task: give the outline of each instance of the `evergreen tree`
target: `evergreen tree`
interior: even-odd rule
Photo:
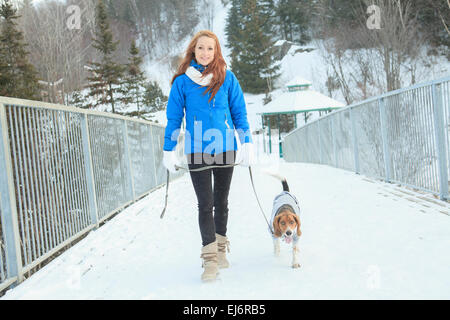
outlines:
[[[149,120],[153,117],[152,113],[166,109],[167,100],[168,102],[168,97],[164,95],[161,89],[156,81],[149,81],[144,84],[143,98],[142,102],[143,104],[142,108],[138,111],[134,111],[125,113],[125,115],[130,116],[136,116],[145,120]]]
[[[129,58],[129,62],[126,67],[126,75],[123,82],[123,96],[121,99],[122,102],[126,104],[135,103],[137,108],[138,113],[139,113],[143,98],[143,89],[145,81],[145,76],[143,71],[141,71],[141,66],[143,59],[139,55],[139,50],[136,45],[136,44],[134,39],[131,44],[129,52],[130,56]]]
[[[156,81],[150,81],[145,84],[144,102],[146,113],[155,113],[153,112],[164,110],[166,106],[167,100],[168,102],[168,97],[164,95],[161,89]]]
[[[39,86],[37,77],[37,73],[34,68],[29,62],[27,57],[29,53],[25,49],[26,46],[23,41],[24,37],[22,32],[18,30],[16,21],[19,17],[10,0],[4,0],[0,6],[0,92],[0,96],[6,96],[36,100],[39,99]]]
[[[328,9],[329,19],[330,26],[324,26],[327,27],[339,28],[340,24],[344,23],[349,25],[355,27],[360,23],[361,17],[361,13],[363,13],[362,17],[366,17],[365,12],[368,5],[366,5],[364,0],[325,0],[326,5]]]
[[[88,78],[90,84],[88,85],[89,91],[88,96],[99,97],[97,101],[92,105],[95,107],[104,104],[111,104],[112,112],[115,113],[116,94],[121,90],[120,86],[124,68],[113,60],[113,55],[119,42],[114,42],[107,17],[106,8],[102,0],[99,0],[96,8],[96,21],[97,29],[95,32],[95,37],[93,47],[102,54],[101,62],[91,62],[93,76]]]
[[[75,91],[71,93],[71,96],[68,104],[72,106],[80,108],[87,109],[89,106],[86,105],[86,100],[83,95],[80,91]]]
[[[279,22],[279,26],[283,39],[291,41],[296,41],[302,44],[304,44],[310,40],[310,36],[307,34],[310,26],[310,17],[313,10],[310,0],[280,0],[276,8],[276,12]]]
[[[364,0],[318,0],[316,5],[317,7],[317,14],[316,18],[322,19],[317,27],[323,34],[328,34],[330,29],[339,31],[344,26],[351,28],[356,28],[367,19],[366,9],[371,3]]]
[[[420,32],[426,33],[428,35],[431,44],[436,46],[443,45],[450,48],[450,2],[443,0],[438,1],[432,0],[416,0],[411,3],[420,25]],[[450,54],[447,49],[447,55],[449,61],[450,59]]]
[[[231,61],[236,61],[239,54],[241,45],[242,45],[241,41],[241,35],[243,28],[241,22],[240,16],[240,12],[241,4],[242,0],[231,0],[232,4],[231,8],[230,8],[226,23],[225,29],[225,33],[227,37],[227,45],[226,43],[227,48],[231,49],[231,56],[230,54]]]
[[[238,17],[240,15],[242,25],[239,33],[236,37],[235,46],[235,55],[231,60],[232,69],[238,78],[243,89],[243,91],[256,94],[272,91],[272,82],[279,76],[278,71],[280,67],[275,63],[274,40],[272,36],[274,32],[273,27],[273,1],[269,0],[264,1],[258,0],[241,0]]]

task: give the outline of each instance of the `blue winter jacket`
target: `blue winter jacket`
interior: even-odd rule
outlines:
[[[226,70],[225,80],[213,99],[209,103],[210,93],[204,94],[207,88],[194,82],[185,74],[180,75],[174,81],[169,96],[166,113],[167,117],[167,124],[165,131],[163,151],[172,151],[176,146],[182,120],[186,114],[185,154],[200,153],[217,154],[223,152],[237,149],[237,142],[235,138],[235,131],[237,131],[241,143],[252,142],[247,116],[246,107],[242,90],[236,77],[230,70]],[[193,58],[190,65],[202,73],[206,67],[196,63]]]

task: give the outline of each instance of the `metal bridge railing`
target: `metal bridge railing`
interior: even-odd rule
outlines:
[[[291,132],[282,140],[285,161],[325,164],[377,178],[381,178],[388,182],[394,182],[436,194],[442,199],[449,199],[448,181],[450,166],[450,142],[449,138],[450,122],[450,77],[441,79],[398,90],[354,104],[329,114]]]
[[[25,274],[78,238],[85,234],[115,213],[165,183],[166,172],[162,165],[162,152],[164,128],[146,121],[133,119],[117,115],[33,101],[0,97],[0,291],[23,280]]]

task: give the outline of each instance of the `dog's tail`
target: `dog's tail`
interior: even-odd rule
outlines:
[[[278,174],[268,171],[263,171],[267,174],[272,176],[277,179],[281,181],[283,187],[283,191],[285,191],[289,192],[289,187],[286,178]]]

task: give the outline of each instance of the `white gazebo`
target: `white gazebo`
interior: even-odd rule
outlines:
[[[318,112],[320,116],[322,112],[331,112],[332,110],[341,108],[346,105],[311,89],[312,84],[311,82],[300,77],[296,77],[285,85],[286,91],[274,100],[262,107],[260,111],[257,114],[262,116],[262,125],[264,130],[265,125],[265,121],[267,118],[269,130],[269,152],[271,153],[271,131],[270,119],[275,117],[276,118],[279,135],[279,139],[281,140],[280,124],[280,115],[293,116],[294,118],[294,128],[297,128],[297,115],[303,113],[305,116],[305,122],[307,122],[306,114],[310,112]],[[282,156],[281,149],[280,151],[280,156]]]

